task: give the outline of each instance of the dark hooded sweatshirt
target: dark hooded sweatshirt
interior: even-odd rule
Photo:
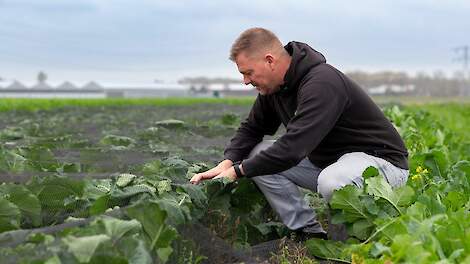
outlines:
[[[399,134],[375,103],[371,99],[358,85],[334,67],[326,63],[324,56],[306,44],[298,42],[290,42],[284,47],[293,58],[284,78],[285,83],[278,92],[268,95],[258,95],[247,118],[240,126],[224,153],[225,158],[234,161],[241,161],[246,176],[250,177],[278,173],[297,165],[303,158],[308,157],[311,162],[320,168],[324,168],[338,160],[343,154],[353,152],[363,152],[386,160],[398,167],[408,170],[407,150]],[[243,160],[257,144],[262,141],[264,135],[274,135],[281,123],[286,127],[286,133],[279,138],[272,146],[249,159]]]

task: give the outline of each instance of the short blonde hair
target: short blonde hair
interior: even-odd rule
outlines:
[[[239,37],[236,39],[231,48],[229,60],[234,61],[240,53],[245,52],[250,55],[259,51],[270,49],[277,49],[281,48],[283,51],[283,46],[281,42],[276,35],[272,32],[266,29],[258,27],[248,29],[241,33]]]

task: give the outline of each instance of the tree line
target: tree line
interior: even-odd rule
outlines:
[[[396,85],[401,86],[412,85],[415,89],[406,92],[407,95],[428,96],[470,96],[470,79],[462,72],[456,72],[452,77],[448,77],[441,71],[437,71],[432,74],[428,74],[423,72],[417,73],[414,77],[404,72],[385,71],[372,73],[361,71],[346,72],[347,75],[363,87],[366,91],[372,88],[385,85],[388,86]],[[386,94],[394,94],[394,91],[386,91]]]

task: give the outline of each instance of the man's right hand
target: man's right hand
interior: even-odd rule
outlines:
[[[225,160],[221,162],[220,162],[217,166],[207,171],[200,173],[196,174],[191,178],[190,182],[194,184],[198,184],[201,180],[205,180],[213,178],[226,170],[232,166],[233,166],[233,162],[230,160]]]

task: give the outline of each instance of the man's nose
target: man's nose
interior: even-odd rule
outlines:
[[[248,85],[252,82],[251,81],[248,77],[244,76],[243,79],[243,81],[245,85]]]

